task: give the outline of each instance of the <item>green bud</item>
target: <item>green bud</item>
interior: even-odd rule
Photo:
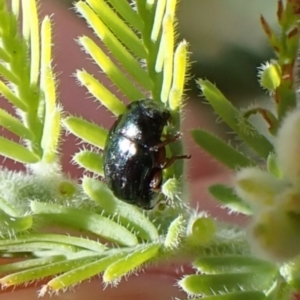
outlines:
[[[216,230],[216,225],[213,219],[209,217],[204,216],[202,217],[197,216],[193,218],[195,219],[190,220],[188,227],[188,234],[189,234],[188,238],[191,243],[197,245],[205,245],[207,244],[214,238]]]
[[[281,70],[279,65],[275,62],[270,62],[272,63],[267,63],[264,65],[262,65],[259,74],[260,79],[259,81],[262,87],[270,91],[273,91],[280,85],[281,81]]]

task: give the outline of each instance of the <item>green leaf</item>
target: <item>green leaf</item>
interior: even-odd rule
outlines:
[[[243,154],[232,147],[220,139],[207,132],[203,130],[197,129],[199,130],[192,130],[191,133],[194,140],[200,146],[211,155],[225,165],[231,169],[235,170],[242,167],[254,166],[257,165]]]
[[[24,164],[32,164],[38,162],[43,157],[45,162],[50,162],[56,155],[58,140],[57,133],[60,126],[60,121],[57,115],[47,114],[49,110],[49,98],[54,102],[56,97],[55,92],[55,80],[51,70],[51,51],[46,51],[51,49],[51,38],[48,42],[47,39],[51,33],[51,25],[49,17],[45,17],[42,26],[42,33],[40,36],[39,20],[37,9],[37,0],[22,1],[22,6],[14,0],[10,7],[12,12],[4,5],[1,14],[0,30],[2,42],[0,48],[2,48],[1,53],[6,53],[7,62],[0,61],[0,72],[10,82],[6,85],[0,81],[0,93],[19,110],[18,115],[23,124],[23,129],[18,121],[10,118],[11,125],[9,130],[23,138],[27,139],[26,144],[28,150],[38,157],[38,159],[25,159],[25,156],[21,157],[9,149],[10,145],[7,152],[2,151],[2,155],[11,158]],[[45,88],[45,60],[41,60],[41,57],[46,59],[50,75],[51,86],[41,90],[41,87]],[[6,122],[9,116],[2,113],[2,121]],[[46,138],[42,141],[43,128],[46,127]],[[46,110],[46,125],[45,127],[44,116]],[[18,15],[22,7],[22,16]],[[21,18],[23,22],[19,22],[18,18]],[[43,150],[41,144],[43,144]]]
[[[135,54],[138,58],[146,58],[147,53],[141,41],[138,37],[116,13],[102,0],[87,0],[87,2],[114,35]]]
[[[10,62],[11,61],[11,57],[10,56],[4,49],[0,48],[0,59],[6,62]]]
[[[256,271],[257,272],[264,272],[266,277],[271,277],[275,275],[278,271],[278,267],[276,265],[252,256],[232,255],[234,256],[206,257],[202,257],[197,259],[193,264],[201,273],[208,274],[227,273]]]
[[[58,108],[51,113],[47,112],[46,111],[45,125],[44,123],[42,142],[41,140],[41,145],[43,149],[43,161],[49,163],[55,162],[58,152],[59,139],[61,128],[61,114]]]
[[[82,265],[94,260],[100,256],[96,256],[86,257],[75,259],[70,259],[66,261],[60,261],[54,262],[48,265],[35,267],[28,270],[21,271],[10,275],[5,276],[0,279],[1,284],[6,287],[23,283],[26,283],[30,281],[39,279],[66,271],[71,269]]]
[[[2,75],[6,80],[11,82],[15,84],[16,85],[20,85],[20,79],[15,73],[11,71],[6,67],[2,64],[0,62],[0,75]]]
[[[198,298],[192,298],[195,300],[242,300],[265,300],[269,299],[263,292],[253,291],[242,291],[240,292],[232,293],[228,293],[224,294],[211,296]]]
[[[55,77],[52,70],[51,63],[52,58],[51,51],[52,41],[51,34],[52,30],[50,18],[47,15],[42,22],[41,31],[41,62],[40,81],[41,89],[43,93],[44,97],[44,106],[43,127],[43,131],[41,141],[41,145],[43,149],[43,161],[49,163],[54,162],[57,157],[59,139],[61,128],[61,117],[60,108],[57,107],[56,100],[57,97],[56,92],[56,86]]]
[[[157,230],[154,225],[154,224],[150,222],[148,218],[136,207],[119,200],[115,197],[113,195],[111,191],[107,186],[107,185],[97,180],[88,177],[84,177],[82,181],[82,185],[85,192],[88,196],[99,204],[103,208],[105,212],[111,215],[116,215],[122,224],[125,226],[133,229],[136,235],[146,240],[156,241],[159,237]]]
[[[12,92],[12,90],[0,80],[0,94],[1,94],[13,105],[25,112],[28,110],[27,104],[24,102]]]
[[[103,149],[104,148],[107,135],[107,130],[95,124],[89,122],[81,118],[70,116],[63,120],[63,123],[66,128],[75,135],[81,139],[101,149]]]
[[[22,216],[22,214],[19,209],[20,208],[16,208],[15,205],[11,205],[13,204],[0,197],[0,211],[4,212],[3,213],[13,217],[18,217]],[[27,215],[26,217],[28,217]]]
[[[12,245],[25,244],[37,242],[54,242],[55,244],[60,243],[62,244],[75,246],[79,248],[95,251],[100,253],[104,251],[106,247],[99,242],[94,241],[87,238],[70,236],[57,234],[36,233],[32,233],[26,236],[21,236],[17,239],[9,240],[0,240],[0,246],[7,245]]]
[[[103,155],[99,153],[92,152],[92,151],[83,150],[73,155],[73,159],[77,164],[85,169],[94,173],[98,175],[102,176],[104,175],[103,170]]]
[[[173,27],[174,20],[174,16],[167,14],[164,17],[163,21],[162,36],[160,42],[159,50],[157,56],[157,63],[155,67],[157,72],[161,72],[162,70],[163,75],[163,79],[161,88],[160,99],[163,103],[167,102],[169,95],[173,78],[173,62],[174,56],[173,58],[174,46],[174,25]],[[160,67],[159,63],[163,64]]]
[[[134,28],[138,31],[142,31],[143,27],[143,24],[141,19],[137,14],[135,10],[131,7],[128,1],[112,0],[108,0],[118,13]]]
[[[225,185],[220,184],[216,184],[209,187],[209,191],[216,200],[217,200],[223,205],[235,212],[241,213],[246,215],[250,215],[253,213],[251,208],[250,207],[250,206],[237,196],[233,188],[230,187]]]
[[[134,246],[138,243],[137,238],[129,230],[113,221],[107,218],[91,212],[81,209],[77,209],[54,204],[47,203],[41,203],[36,201],[32,201],[30,205],[31,208],[34,213],[47,219],[48,222],[51,222],[63,224],[71,226],[75,228],[83,229],[89,232],[91,232],[104,238],[122,245],[130,246]]]
[[[16,134],[17,135],[22,138],[30,140],[33,140],[34,136],[32,132],[21,123],[18,119],[14,117],[4,110],[0,108],[0,126],[1,126]]]
[[[151,90],[152,83],[146,71],[142,68],[140,64],[111,32],[86,3],[82,1],[78,1],[75,5],[78,12],[86,19],[88,24],[92,27],[96,34],[98,36],[111,52],[113,56],[117,59],[124,68],[139,84],[147,90]]]
[[[29,215],[20,217],[14,216],[7,214],[3,211],[0,210],[0,235],[13,234],[26,231],[29,229],[31,229],[33,224],[33,220],[32,216]],[[1,241],[0,239],[0,243],[1,245]]]
[[[175,51],[174,56],[174,62],[173,79],[171,89],[169,95],[169,99],[170,109],[174,111],[178,110],[182,107],[183,95],[184,88],[186,79],[186,73],[188,62],[188,45],[186,41],[185,40],[178,44],[178,45]]]
[[[91,75],[85,71],[81,71],[77,70],[76,75],[76,76],[80,83],[84,85],[93,96],[97,99],[116,116],[118,116],[122,114],[126,111],[126,107],[124,103],[122,102],[102,84]]]
[[[161,31],[161,29],[163,21],[164,14],[166,6],[166,0],[160,0],[162,1],[158,1],[157,4],[155,11],[154,20],[152,29],[151,34],[151,39],[152,41],[156,41],[158,38],[159,34]]]
[[[221,274],[211,275],[186,275],[183,279],[179,281],[179,286],[183,288],[187,293],[194,295],[201,294],[199,295],[208,296],[213,295],[217,293],[223,293],[238,292],[242,290],[247,291],[252,290],[254,286],[256,290],[264,290],[270,288],[273,283],[274,283],[274,279],[270,276],[266,276],[266,273],[250,272],[240,272],[238,273]]]
[[[0,251],[2,251],[8,253],[16,253],[33,252],[38,251],[42,249],[47,250],[55,250],[56,252],[57,253],[62,254],[67,256],[73,253],[79,252],[79,248],[71,245],[53,242],[54,241],[48,242],[38,241],[36,242],[29,242],[25,244],[18,244],[10,243],[12,244],[6,243],[0,244]]]
[[[111,264],[126,256],[132,249],[117,249],[107,251],[106,256],[104,257],[97,258],[96,261],[82,263],[73,267],[69,267],[69,271],[62,274],[51,280],[41,289],[40,294],[43,295],[47,292],[52,291],[57,291],[73,285],[77,283],[90,278],[93,276],[97,275],[106,269]]]
[[[97,64],[105,73],[110,79],[121,91],[128,99],[133,100],[141,99],[145,98],[144,94],[140,91],[126,75],[116,66],[107,54],[104,53],[98,45],[89,38],[84,36],[78,39],[80,43],[93,59]],[[102,99],[104,98],[104,94],[101,98]],[[90,86],[87,87],[91,90]]]
[[[141,265],[145,262],[156,256],[160,248],[160,244],[154,244],[150,245],[146,245],[135,251],[124,258],[122,258],[113,263],[108,267],[104,273],[103,278],[103,282],[111,282],[115,280],[120,278]]]
[[[0,155],[7,157],[19,162],[24,163],[36,163],[41,159],[38,156],[23,146],[0,136]]]
[[[25,23],[29,24],[29,31],[30,39],[29,37],[30,45],[30,82],[35,85],[38,81],[40,61],[40,43],[39,26],[39,22],[37,10],[37,5],[36,0],[28,0],[26,5],[23,1],[23,6],[27,6],[26,13],[23,14],[23,24]]]
[[[66,259],[66,257],[62,255],[55,255],[57,256],[38,258],[30,259],[12,263],[5,264],[1,264],[0,267],[0,274],[16,272],[21,270],[28,269],[36,267],[40,267],[44,265],[48,265],[56,262],[61,261]]]
[[[225,97],[213,84],[206,80],[198,80],[198,83],[205,97],[211,105],[215,111],[222,119],[229,126],[237,133],[239,137],[249,145],[258,155],[267,160],[269,153],[274,152],[273,145],[262,135],[247,121],[243,119],[243,125],[239,124],[240,114],[239,112]]]

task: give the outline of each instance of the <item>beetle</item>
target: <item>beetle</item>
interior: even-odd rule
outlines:
[[[170,120],[171,116],[170,111],[161,103],[148,99],[135,101],[128,105],[125,113],[120,115],[109,131],[104,150],[104,178],[108,186],[116,197],[126,202],[148,210],[154,207],[156,195],[159,193],[163,180],[163,170],[171,165],[178,159],[191,158],[186,155],[166,157],[166,145],[176,141],[180,138],[180,134],[166,136],[165,140],[162,140],[164,128]]]

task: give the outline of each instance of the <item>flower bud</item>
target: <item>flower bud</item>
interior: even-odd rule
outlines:
[[[281,127],[278,132],[276,143],[276,150],[277,154],[278,164],[281,169],[283,173],[283,176],[298,186],[300,183],[300,109],[296,109],[285,118]]]
[[[293,188],[287,190],[277,201],[278,205],[277,205],[265,210],[257,216],[249,230],[251,242],[250,243],[254,248],[254,250],[270,260],[280,262],[289,260],[300,254],[300,230],[299,232],[300,224],[300,191]]]
[[[190,219],[188,223],[187,230],[187,234],[189,243],[196,245],[206,245],[215,237],[216,229],[216,224],[214,220],[205,213],[203,212],[199,214],[195,213]]]
[[[285,182],[278,179],[271,174],[265,171],[261,170],[257,168],[246,168],[237,173],[235,186],[237,195],[253,207],[262,206],[272,206],[275,202],[275,198],[286,186]]]

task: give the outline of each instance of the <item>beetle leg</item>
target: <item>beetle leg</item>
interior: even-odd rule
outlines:
[[[181,159],[189,159],[192,157],[189,155],[173,156],[169,158],[165,158],[165,148],[162,148],[158,150],[157,158],[160,163],[158,167],[154,169],[152,177],[150,184],[150,188],[155,192],[159,193],[161,192],[162,178],[163,180],[162,170],[167,168],[171,166],[176,160]]]
[[[150,184],[150,188],[154,191],[159,193],[161,190],[162,176],[162,169],[156,169],[154,173],[153,174],[152,180],[151,180]]]
[[[167,168],[174,164],[175,161],[181,159],[190,159],[191,157],[191,155],[180,155],[176,156],[173,156],[169,158],[166,159],[164,163],[161,167],[162,170]]]
[[[161,166],[164,165],[165,162],[167,158],[166,157],[166,150],[165,148],[161,148],[156,152],[154,152],[155,160],[155,167],[159,169],[161,169]]]
[[[182,134],[183,133],[179,132],[174,135],[164,135],[162,136],[167,138],[166,139],[158,144],[154,146],[150,147],[150,151],[157,151],[161,148],[163,148],[167,145],[176,141],[181,138]]]
[[[175,137],[175,140],[179,140],[177,139],[181,138],[182,134],[181,132],[177,132],[176,134],[164,134],[164,133],[160,136],[166,139],[167,140],[174,139]]]

